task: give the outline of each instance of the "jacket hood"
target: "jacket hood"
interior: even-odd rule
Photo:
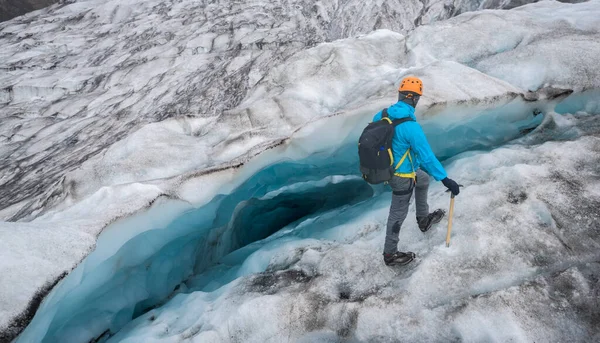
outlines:
[[[415,108],[403,102],[398,102],[388,108],[387,110],[389,118],[393,120],[396,119],[400,119],[404,118],[409,117],[416,121],[416,117],[414,113],[415,112]]]

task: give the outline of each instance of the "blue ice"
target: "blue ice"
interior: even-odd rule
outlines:
[[[370,187],[358,177],[356,145],[353,141],[334,151],[315,154],[302,160],[280,162],[266,167],[248,179],[230,194],[219,194],[204,206],[197,208],[171,200],[156,204],[146,211],[112,225],[99,238],[96,249],[51,292],[17,342],[86,342],[100,337],[104,340],[120,331],[133,319],[172,300],[170,307],[182,300],[176,294],[200,291],[207,297],[242,276],[267,269],[274,248],[287,244],[293,246],[299,241],[308,242],[312,239],[344,241],[353,237],[354,232],[338,230],[339,224],[347,223],[378,206],[390,196],[383,186]],[[534,115],[535,105],[520,101],[492,110],[484,110],[458,122],[445,120],[443,116],[423,121],[424,129],[436,154],[442,158],[448,158],[468,150],[492,148],[522,135],[525,130],[535,127],[542,121],[544,115]],[[120,225],[135,226],[139,232],[116,250],[113,244]],[[566,111],[584,109],[590,98],[573,96],[557,107]],[[166,222],[160,218],[174,218]]]

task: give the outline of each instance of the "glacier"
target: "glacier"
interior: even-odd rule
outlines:
[[[456,230],[451,251],[444,247],[444,229],[424,236],[410,220],[400,236],[422,259],[414,269],[396,271],[372,261],[379,260],[390,194],[382,189],[373,194],[356,175],[318,177],[349,169],[347,165],[337,166],[335,154],[326,158],[276,164],[256,174],[229,196],[221,197],[196,210],[176,200],[155,204],[147,211],[113,224],[100,235],[96,249],[46,299],[37,316],[18,341],[51,341],[79,342],[101,337],[117,342],[176,341],[189,337],[196,341],[326,341],[345,338],[361,341],[418,340],[542,340],[583,339],[597,337],[599,276],[598,233],[600,199],[598,169],[600,122],[592,115],[583,112],[573,115],[547,114],[545,121],[531,133],[491,151],[470,151],[453,157],[447,164],[449,173],[459,173],[467,186],[455,218]],[[567,313],[553,320],[522,322],[523,318],[539,315],[556,307]],[[448,197],[439,184],[432,188],[431,206],[447,206]],[[300,220],[285,216],[286,200],[297,196],[294,214],[302,213]],[[321,203],[313,213],[314,201],[333,201],[332,208]],[[537,306],[522,306],[526,301],[535,301]],[[318,181],[297,180],[309,175]],[[243,226],[236,225],[239,219],[248,221]],[[400,314],[383,321],[391,312]],[[314,173],[297,171],[309,167]],[[274,228],[278,232],[260,232]],[[269,220],[279,221],[270,227]],[[444,326],[444,318],[452,319]]]
[[[151,74],[167,67],[144,59],[138,69],[123,64],[90,66],[89,75],[76,68],[66,78],[49,66],[46,71],[18,69],[23,60],[45,65],[54,53],[65,53],[66,63],[78,63],[73,51],[43,52],[44,46],[13,59],[2,78],[21,85],[6,91],[3,124],[11,132],[2,148],[3,158],[31,157],[3,173],[3,199],[12,202],[1,214],[14,222],[0,222],[1,270],[10,277],[0,280],[1,328],[45,281],[77,266],[50,292],[17,342],[156,341],[322,341],[563,340],[594,341],[598,339],[598,261],[598,111],[599,1],[575,5],[545,2],[509,10],[474,12],[407,31],[409,25],[344,39],[334,35],[297,46],[275,59],[268,58],[250,68],[240,94],[219,94],[222,104],[205,95],[194,100],[194,87],[183,92],[192,104],[174,96],[170,103],[192,106],[171,111],[133,97],[157,98],[143,89],[159,89],[157,83],[127,85],[100,80],[93,88],[60,88],[56,84],[88,79],[101,68],[123,82],[144,82],[144,78],[169,78],[164,87],[180,83],[190,86],[206,75],[194,72],[210,59],[223,59],[223,55],[209,49],[197,59],[190,56],[170,74]],[[424,236],[407,220],[400,239],[420,256],[418,266],[398,273],[377,263],[390,194],[382,187],[367,187],[356,174],[356,138],[373,113],[393,102],[395,82],[408,73],[424,78],[428,90],[416,111],[437,155],[444,159],[449,172],[467,186],[458,201],[452,249],[443,248],[443,228]],[[70,14],[92,12],[80,22],[110,18],[110,23],[95,23],[86,30],[104,30],[129,16],[137,19],[154,10],[164,16],[166,9],[150,1],[119,14],[124,5],[90,1],[55,7],[42,14],[43,22],[74,20]],[[18,43],[17,50],[29,43],[14,35],[28,25],[32,31],[38,23],[19,24],[19,19],[0,25],[2,37]],[[448,198],[439,184],[431,188],[431,206],[446,207]],[[215,80],[247,62],[235,59],[213,75]],[[122,106],[132,112],[115,116],[99,114]],[[36,117],[33,113],[57,110],[57,116]],[[349,37],[365,30],[367,26],[344,31]],[[70,171],[56,182],[59,168]],[[41,183],[34,169],[48,174]],[[147,52],[170,58],[166,50]],[[68,164],[51,165],[55,157]],[[170,11],[190,11],[183,5]],[[228,100],[231,108],[220,114]],[[81,50],[86,42],[73,42]]]
[[[451,251],[444,247],[444,233],[442,229],[424,238],[413,223],[404,228],[401,239],[422,257],[415,269],[396,271],[372,262],[380,258],[380,247],[390,193],[384,193],[370,200],[295,224],[286,232],[260,243],[260,248],[247,248],[224,258],[222,264],[186,282],[187,291],[177,294],[165,305],[150,311],[128,325],[108,341],[121,342],[190,340],[199,342],[242,341],[263,342],[294,341],[490,341],[557,341],[561,340],[594,341],[598,338],[598,207],[598,126],[596,118],[582,112],[564,123],[559,119],[547,121],[540,133],[554,127],[553,133],[562,135],[574,129],[587,132],[567,142],[552,141],[530,146],[532,138],[540,138],[535,133],[522,142],[517,141],[490,152],[473,152],[455,157],[448,167],[450,172],[462,172],[467,186],[455,220],[460,231],[454,235]],[[447,205],[448,197],[439,186],[433,192],[435,206]],[[574,202],[565,199],[565,188],[579,194]],[[576,166],[574,159],[580,162],[577,172],[569,169]],[[573,188],[573,183],[582,185],[586,189]],[[581,154],[570,154],[576,148]],[[572,220],[573,213],[577,213],[578,219]]]
[[[10,163],[0,165],[4,186],[0,191],[0,215],[12,221],[23,219],[30,220],[71,198],[81,199],[101,187],[126,182],[102,174],[82,183],[65,176],[93,157],[98,157],[108,147],[144,126],[170,118],[191,117],[204,120],[191,127],[190,134],[203,134],[194,127],[206,127],[222,118],[228,118],[223,128],[239,131],[238,126],[261,122],[265,115],[244,111],[239,106],[249,92],[259,85],[272,68],[299,52],[323,42],[331,42],[381,29],[404,33],[421,24],[447,18],[462,12],[492,6],[509,6],[510,1],[496,1],[434,0],[424,3],[418,0],[385,2],[343,1],[326,0],[315,3],[298,0],[277,2],[251,1],[185,1],[94,0],[90,1],[63,1],[47,8],[0,24],[0,38],[4,47],[0,54],[0,103],[3,107],[1,158],[10,157]],[[182,167],[171,173],[161,173],[163,177],[219,165],[225,161],[197,157],[195,165]],[[311,117],[306,114],[298,117],[282,115],[293,126]],[[229,132],[222,132],[205,142],[223,141]],[[390,62],[403,51],[399,45],[397,51],[388,50]],[[141,174],[135,180],[149,180],[144,178]],[[45,178],[35,177],[43,171]]]

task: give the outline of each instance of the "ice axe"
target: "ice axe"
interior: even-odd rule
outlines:
[[[450,242],[452,226],[453,213],[454,209],[454,203],[455,197],[454,193],[451,193],[450,207],[449,211],[448,226],[446,240],[446,247],[450,247]],[[450,192],[449,188],[446,192]],[[462,184],[457,186],[462,187]]]

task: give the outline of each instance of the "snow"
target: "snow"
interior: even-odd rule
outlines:
[[[316,25],[319,39],[365,32],[377,3],[354,2],[344,5],[369,20],[348,22],[328,32],[295,12],[274,18],[238,11],[240,4],[191,8],[191,1],[165,8],[154,2],[77,2],[40,15],[40,20],[75,20],[67,35],[39,34],[37,24],[26,19],[0,24],[0,38],[17,45],[13,33],[57,41],[29,52],[11,44],[3,54],[11,70],[0,75],[15,86],[3,96],[0,156],[9,158],[0,180],[5,183],[3,217],[33,222],[0,223],[1,249],[10,253],[0,270],[12,276],[0,283],[0,328],[23,309],[37,288],[61,273],[75,268],[46,299],[20,342],[40,340],[89,341],[111,329],[113,341],[177,341],[181,337],[201,341],[270,341],[329,339],[383,340],[393,337],[404,340],[564,340],[598,334],[583,314],[593,315],[594,277],[598,275],[595,205],[598,201],[597,162],[598,65],[598,0],[576,5],[544,2],[509,11],[483,11],[419,28],[407,35],[385,30],[317,45],[306,25]],[[356,137],[375,112],[395,101],[397,81],[409,73],[423,78],[427,90],[416,111],[437,155],[446,158],[450,174],[467,186],[458,201],[451,250],[443,247],[443,227],[423,237],[409,216],[400,240],[421,257],[418,266],[399,276],[379,262],[389,195],[382,186],[367,190],[356,175]],[[238,23],[233,34],[206,32],[215,22],[205,21],[205,10],[212,14],[222,11]],[[263,215],[289,200],[306,212],[302,218]],[[447,208],[447,197],[439,183],[432,188],[430,205]],[[316,12],[333,17],[338,5],[321,1]],[[535,319],[557,307],[563,311],[559,317]],[[253,11],[281,11],[258,2]],[[398,25],[414,25],[414,18],[402,17]],[[269,50],[256,51],[258,36]],[[247,221],[263,217],[267,228]],[[283,41],[290,42],[286,49],[272,49]],[[531,135],[512,141],[542,123]],[[64,57],[55,70],[54,54]],[[167,12],[170,20],[152,24]],[[20,68],[26,62],[46,68]],[[231,49],[238,41],[243,46],[239,53]],[[85,38],[98,34],[92,46]]]
[[[86,256],[95,244],[96,237],[85,232],[87,227],[97,223],[80,221],[75,223],[71,222],[53,223],[55,225],[30,223],[16,223],[0,222],[0,251],[2,251],[2,258],[0,262],[0,269],[3,275],[0,279],[0,325],[4,327],[16,312],[20,312],[33,296],[37,289],[52,277],[58,276]]]
[[[428,1],[426,8],[421,1],[366,2],[357,0],[342,2],[328,0],[309,5],[299,0],[281,3],[217,1],[209,4],[186,1],[174,3],[158,1],[113,1],[71,1],[0,24],[0,38],[3,46],[0,99],[3,119],[10,118],[16,122],[2,129],[2,150],[21,166],[16,174],[10,163],[2,169],[2,176],[12,179],[0,196],[2,209],[16,205],[4,219],[30,220],[63,202],[70,195],[60,180],[119,141],[149,124],[172,118],[198,118],[222,122],[224,130],[215,130],[247,146],[246,151],[263,140],[286,136],[308,119],[346,110],[359,103],[383,96],[400,77],[403,69],[414,65],[406,62],[420,50],[407,43],[413,51],[407,55],[401,35],[382,31],[378,46],[371,46],[367,37],[352,47],[335,42],[339,39],[369,33],[376,29],[388,29],[405,34],[419,22],[428,23],[474,9],[511,6],[511,1]],[[589,40],[594,41],[596,5],[592,2],[573,6],[542,3],[530,9],[501,13],[513,22],[516,36],[532,31],[535,37],[571,26],[574,34],[589,34]],[[36,158],[28,159],[28,145],[43,138],[26,129],[43,118],[53,118],[56,130],[66,130],[86,118],[90,122],[73,132],[55,137],[61,143],[34,152]],[[121,180],[101,175],[93,181],[86,175],[78,175],[75,185],[90,184],[86,192],[79,192],[78,200],[105,186],[110,186]],[[434,32],[421,40],[434,52],[450,51],[459,55],[476,49],[461,43],[461,51],[452,51],[453,46],[438,45],[434,37],[445,37],[443,32]],[[483,35],[496,34],[502,20],[488,21],[475,19]],[[286,77],[297,72],[305,83],[284,90]],[[221,160],[199,159],[194,168],[217,168]],[[569,20],[563,25],[551,24],[553,10]],[[323,42],[330,43],[310,52],[315,55],[308,58],[306,50]],[[470,35],[455,31],[457,43]],[[308,67],[293,62],[294,56],[306,60]],[[314,66],[335,62],[323,70]],[[308,89],[314,96],[297,96]],[[263,100],[254,107],[248,106],[258,98]],[[313,97],[323,96],[321,107]],[[189,163],[177,172],[189,172]],[[249,129],[240,137],[239,126]],[[518,21],[524,16],[532,19],[523,23]],[[534,20],[543,14],[543,24]],[[318,72],[309,81],[308,72]],[[256,138],[246,144],[248,134]],[[263,131],[270,125],[274,126],[270,132]],[[346,86],[347,79],[355,81]]]
[[[471,152],[455,157],[447,168],[451,175],[459,175],[466,186],[457,200],[451,249],[444,247],[445,227],[438,227],[424,236],[412,221],[414,207],[401,234],[402,245],[416,252],[419,259],[415,267],[398,271],[372,262],[379,259],[389,198],[389,192],[349,208],[334,210],[335,222],[319,216],[301,223],[284,236],[257,242],[261,247],[246,258],[240,258],[238,276],[264,271],[232,282],[214,291],[204,289],[203,283],[193,284],[187,294],[179,294],[166,304],[135,320],[108,341],[176,341],[184,336],[198,342],[210,337],[214,342],[236,340],[263,342],[338,337],[359,341],[400,339],[414,341],[466,340],[521,341],[594,340],[599,334],[593,322],[586,322],[586,315],[596,312],[593,290],[599,286],[588,273],[598,271],[597,209],[589,212],[580,208],[582,203],[599,203],[598,193],[581,192],[576,195],[565,188],[597,179],[598,124],[592,134],[566,142],[548,142],[532,145],[520,141],[488,152]],[[589,115],[575,115],[569,125],[555,124],[554,133],[559,135],[573,126],[589,125]],[[435,207],[447,207],[448,197],[439,184],[432,188],[430,203]],[[233,256],[222,261],[229,267],[235,269]],[[581,216],[575,221],[567,215],[574,210]],[[560,316],[543,316],[560,308]],[[357,217],[347,215],[349,211],[362,214]],[[562,227],[566,219],[570,228]]]
[[[470,306],[469,297],[503,292],[543,277],[547,270],[560,272],[597,259],[598,242],[582,237],[594,237],[594,225],[588,225],[598,217],[592,208],[578,211],[581,203],[598,203],[597,193],[563,194],[565,185],[587,184],[596,177],[598,134],[598,125],[593,126],[595,117],[581,114],[565,118],[551,112],[540,129],[510,145],[488,152],[468,152],[453,158],[447,169],[451,175],[461,175],[461,182],[467,186],[457,204],[452,250],[445,249],[443,228],[424,237],[409,218],[402,232],[402,241],[423,259],[415,269],[396,280],[393,270],[373,262],[381,259],[380,251],[390,193],[386,192],[354,204],[349,202],[328,212],[309,214],[297,222],[293,222],[274,235],[236,250],[236,217],[240,217],[249,193],[253,194],[255,204],[288,195],[298,194],[305,197],[316,190],[323,196],[341,192],[318,189],[338,184],[353,190],[356,177],[326,177],[317,181],[290,183],[289,174],[301,178],[300,167],[323,164],[313,157],[295,162],[296,166],[277,165],[262,171],[232,193],[197,209],[171,201],[157,203],[148,212],[124,219],[105,230],[98,241],[98,248],[53,292],[20,340],[25,341],[48,330],[47,336],[59,340],[78,337],[77,341],[97,337],[108,327],[119,334],[110,339],[140,341],[158,335],[164,340],[184,334],[201,340],[200,328],[211,328],[222,341],[234,327],[234,339],[253,341],[281,341],[281,333],[291,329],[290,337],[299,339],[309,332],[286,323],[305,319],[288,316],[298,306],[308,308],[315,302],[324,302],[321,325],[339,334],[342,324],[332,318],[343,318],[346,312],[336,305],[341,292],[347,292],[351,301],[371,301],[365,306],[355,305],[355,319],[375,308],[381,311],[362,333],[358,324],[352,332],[360,340],[370,340],[375,332],[388,336],[437,340],[454,332],[436,322],[448,314],[437,308],[453,313],[461,300]],[[401,312],[404,318],[412,317],[412,311],[425,312],[420,328],[413,336],[387,331],[376,325],[395,327],[394,323],[377,323],[385,313],[401,311],[400,307],[415,309]],[[467,341],[485,336],[501,340],[506,326],[481,332],[464,323],[477,312],[457,317],[454,330]],[[139,311],[139,305],[148,306],[170,294],[175,286],[187,279],[170,301],[129,324],[125,318]],[[273,316],[273,326],[257,326],[244,309],[255,309],[257,302],[261,304],[260,318]],[[578,229],[561,232],[562,210],[572,208],[580,213],[579,220],[567,220]],[[431,190],[431,207],[447,207],[448,196],[437,183]],[[561,330],[583,325],[576,322],[556,326],[559,330],[531,337],[555,339],[575,336],[561,336]],[[568,137],[574,141],[530,146],[538,137]],[[529,335],[536,332],[513,318],[508,324]],[[484,317],[496,323],[510,319],[501,316],[496,320],[497,306],[492,306],[494,315]],[[82,324],[90,317],[108,326],[91,327]],[[434,324],[442,328],[433,337],[424,333]],[[380,309],[390,298],[407,300]],[[523,291],[516,291],[511,300],[522,302]],[[572,138],[568,133],[581,126],[579,134]],[[134,295],[123,291],[129,289],[145,290]],[[523,340],[525,336],[514,334],[510,338]],[[246,222],[241,231],[250,230],[250,223]],[[457,271],[461,278],[452,277],[451,271]],[[592,281],[585,279],[583,284],[589,288]],[[565,260],[565,251],[575,255]],[[331,171],[320,167],[323,176]],[[210,261],[221,261],[212,268]],[[87,299],[83,307],[78,298]],[[192,256],[199,258],[194,267]],[[197,244],[206,235],[206,243]],[[336,162],[327,156],[323,161]],[[301,285],[310,281],[310,288]],[[299,287],[300,295],[292,292]],[[533,315],[525,310],[523,316]]]
[[[566,5],[551,1],[547,1],[524,6],[501,14],[491,10],[467,13],[439,24],[423,26],[416,29],[407,41],[407,47],[410,51],[410,60],[417,65],[426,65],[438,60],[459,62],[493,77],[507,82],[522,89],[534,91],[544,87],[565,88],[580,91],[599,87],[598,67],[586,62],[594,58],[599,48],[600,32],[600,9],[594,1],[573,5]]]
[[[12,164],[2,165],[0,178],[11,178],[0,195],[1,210],[12,207],[6,220],[30,220],[63,202],[68,195],[61,179],[87,161],[144,126],[170,118],[187,118],[249,120],[243,123],[254,135],[258,129],[251,124],[264,118],[280,118],[277,114],[248,113],[236,109],[252,89],[274,68],[295,54],[322,43],[369,33],[375,29],[388,29],[404,33],[412,30],[422,15],[438,15],[442,18],[476,8],[466,1],[456,0],[456,7],[428,9],[418,0],[389,2],[339,1],[327,0],[315,4],[300,0],[280,2],[218,0],[209,3],[186,0],[182,1],[97,0],[93,1],[68,1],[0,24],[0,38],[3,48],[0,54],[0,88],[1,118],[16,121],[1,131],[2,153],[11,155],[11,161],[18,161],[20,168],[16,173]],[[55,137],[61,144],[35,151],[35,159],[28,159],[28,145],[42,138],[25,129],[41,118],[53,118],[58,131],[68,129],[85,117],[90,122],[73,132]],[[94,191],[115,181],[109,177],[90,183]],[[219,167],[218,161],[199,160],[197,168]],[[306,113],[299,117],[300,121],[311,114]],[[88,183],[86,177],[76,184]],[[223,122],[226,129],[233,123]],[[393,51],[391,57],[398,55],[400,51]]]

